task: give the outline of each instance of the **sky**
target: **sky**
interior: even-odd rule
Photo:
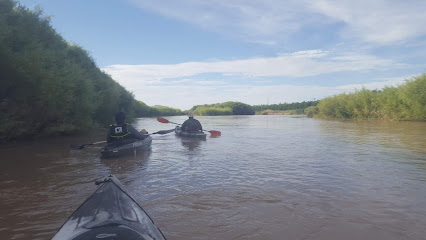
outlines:
[[[151,106],[160,105],[186,110],[195,105],[237,101],[253,105],[286,103],[316,100],[342,93],[350,93],[362,88],[375,89],[403,84],[408,79],[426,72],[426,0],[314,0],[161,0],[20,0],[19,3],[30,9],[40,6],[44,9],[45,16],[51,16],[51,26],[69,42],[77,44],[86,49],[98,66],[129,91],[139,100]]]

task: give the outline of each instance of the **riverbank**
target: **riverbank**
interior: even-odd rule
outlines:
[[[311,106],[305,109],[305,112],[309,117],[339,119],[370,119],[393,120],[416,121],[426,121],[426,73],[407,80],[405,83],[397,87],[386,87],[380,90],[370,90],[363,88],[352,93],[345,93],[337,95],[320,100],[317,106]]]
[[[258,115],[307,115],[305,114],[304,114],[303,109],[289,110],[283,110],[285,111],[278,110],[274,110],[269,109],[261,111],[256,111],[255,114]]]

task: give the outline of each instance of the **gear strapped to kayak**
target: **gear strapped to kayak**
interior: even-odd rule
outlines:
[[[209,132],[212,136],[216,137],[221,135],[221,132],[216,130],[202,130],[200,131]],[[157,121],[161,122],[162,123],[170,123],[178,125],[180,125],[179,123],[175,123],[167,120],[167,119],[161,117],[157,117]]]
[[[151,149],[152,138],[148,135],[145,139],[122,144],[109,144],[105,146],[101,149],[101,157],[104,158],[118,157],[126,155],[134,154],[139,151],[150,151]]]
[[[83,203],[68,219],[62,226],[52,240],[87,240],[92,239],[115,240],[129,240],[166,239],[161,231],[155,226],[153,221],[118,180],[118,179],[111,175],[104,179],[95,183],[100,187],[87,199]]]
[[[183,137],[198,138],[202,139],[206,139],[206,135],[207,136],[203,131],[182,131],[181,127],[177,126],[176,125],[175,130],[176,135]]]

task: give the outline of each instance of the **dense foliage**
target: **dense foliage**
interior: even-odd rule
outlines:
[[[163,106],[157,106],[151,107],[147,105],[143,102],[139,100],[139,105],[140,105],[136,110],[136,116],[139,117],[152,117],[163,116],[167,116],[184,115],[185,113],[179,109],[172,108]]]
[[[314,116],[327,118],[350,119],[378,119],[401,120],[426,120],[426,73],[406,81],[406,83],[398,87],[386,87],[382,90],[372,90],[362,89],[350,94],[342,94],[326,98],[320,101],[316,108],[310,108],[306,109],[307,116]]]
[[[228,102],[213,104],[197,105],[192,107],[189,111],[193,111],[196,115],[254,115],[254,111],[250,105],[239,102],[234,102],[230,101]]]
[[[276,110],[266,109],[268,110],[259,111],[261,112],[256,112],[256,114],[261,115],[303,115],[305,114],[304,109],[285,110]]]
[[[304,108],[304,112],[307,116],[308,117],[312,117],[317,114],[318,114],[318,107],[316,106],[311,106],[309,107],[305,109]]]
[[[138,112],[143,112],[143,106],[134,99],[133,95],[117,83],[108,75],[100,70],[86,51],[77,45],[67,43],[51,26],[48,17],[44,17],[40,9],[30,10],[11,0],[0,0],[0,79],[1,83],[0,94],[0,140],[6,140],[38,135],[42,134],[63,133],[84,129],[97,125],[103,126],[109,123],[117,111],[125,111],[129,117],[135,116]]]
[[[284,111],[291,110],[296,110],[293,112],[297,112],[298,114],[302,113],[303,115],[303,110],[308,107],[312,106],[316,106],[318,104],[319,100],[315,101],[305,101],[301,102],[285,103],[276,104],[264,105],[266,104],[260,105],[256,105],[252,106],[253,110],[257,112],[260,112],[266,110]]]
[[[196,111],[194,113],[198,115],[211,116],[230,115],[232,115],[232,108],[228,107],[223,108],[215,107],[198,106],[196,109]]]
[[[147,116],[172,116],[178,115],[182,115],[186,114],[179,109],[163,106],[153,106],[155,107],[151,107],[151,113],[148,115],[144,115]]]

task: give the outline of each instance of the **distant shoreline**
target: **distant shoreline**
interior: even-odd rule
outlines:
[[[307,115],[303,113],[303,110],[297,110],[299,109],[293,110],[274,110],[268,109],[266,110],[260,111],[256,111],[255,114],[258,115]]]

